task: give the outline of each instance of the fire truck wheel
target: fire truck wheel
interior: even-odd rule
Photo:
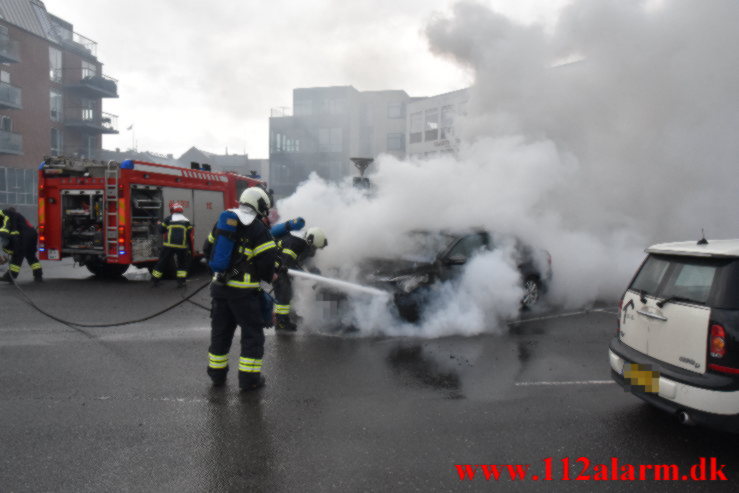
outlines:
[[[96,262],[92,263],[88,263],[84,266],[95,276],[105,278],[113,278],[122,276],[127,270],[129,266],[126,264],[107,264],[100,262]]]

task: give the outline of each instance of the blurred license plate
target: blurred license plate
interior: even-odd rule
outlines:
[[[648,393],[659,393],[659,372],[651,369],[650,365],[642,365],[633,363],[624,365],[624,369],[623,374],[626,379],[630,381],[631,385],[640,389]]]

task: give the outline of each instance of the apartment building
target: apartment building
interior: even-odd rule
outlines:
[[[356,157],[375,158],[383,152],[403,158],[406,152],[406,107],[412,99],[403,90],[359,91],[351,86],[297,88],[293,90],[293,108],[273,108],[269,122],[269,139],[270,184],[278,198],[290,195],[313,171],[326,180],[337,181],[347,176],[354,176],[357,172],[349,158]]]
[[[102,135],[117,133],[117,116],[103,112],[103,99],[118,97],[117,81],[103,74],[103,64],[97,58],[97,43],[75,32],[73,24],[49,13],[41,0],[1,0],[0,5],[0,207],[13,206],[31,211],[36,202],[35,193],[36,168],[46,155],[74,155],[96,158],[102,146]]]

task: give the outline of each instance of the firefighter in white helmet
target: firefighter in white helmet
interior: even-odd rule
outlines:
[[[280,239],[278,245],[280,252],[278,270],[278,276],[274,283],[275,305],[275,329],[281,331],[289,331],[293,332],[297,330],[297,325],[290,319],[291,301],[293,293],[291,280],[287,270],[292,269],[303,270],[303,265],[306,260],[313,257],[318,249],[324,249],[328,243],[324,231],[317,227],[310,227],[304,234],[294,233],[289,234]]]
[[[215,387],[225,384],[229,366],[228,357],[236,326],[241,326],[241,349],[238,370],[239,387],[245,391],[255,390],[265,385],[265,380],[261,373],[264,350],[264,327],[271,323],[272,305],[260,286],[261,282],[271,283],[274,277],[277,249],[269,228],[262,220],[268,216],[271,205],[271,198],[261,187],[250,187],[241,194],[238,208],[227,210],[220,215],[214,230],[214,239],[210,255],[209,266],[215,274],[211,289],[212,302],[211,315],[211,339],[209,349],[208,373]]]

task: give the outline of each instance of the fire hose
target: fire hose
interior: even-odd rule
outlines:
[[[91,338],[95,337],[82,329],[87,328],[104,328],[117,327],[147,321],[159,316],[179,306],[185,302],[189,302],[209,312],[210,308],[191,300],[198,293],[211,284],[209,280],[175,303],[159,311],[144,317],[120,322],[101,324],[89,324],[71,321],[62,318],[52,314],[38,306],[23,290],[16,282],[14,278],[10,276],[11,282],[19,292],[23,301],[43,315]],[[388,296],[387,292],[374,288],[360,285],[341,280],[329,278],[299,270],[288,269],[288,273],[292,276],[324,283],[347,290],[353,290],[377,296]]]
[[[206,287],[210,285],[210,280],[205,283],[177,302],[157,312],[141,318],[121,322],[102,324],[86,324],[67,320],[52,314],[39,307],[22,289],[16,282],[14,278],[10,275],[10,280],[21,295],[23,301],[43,315],[91,338],[94,336],[81,329],[86,328],[106,328],[122,326],[146,321],[152,319],[165,313],[188,301]]]

